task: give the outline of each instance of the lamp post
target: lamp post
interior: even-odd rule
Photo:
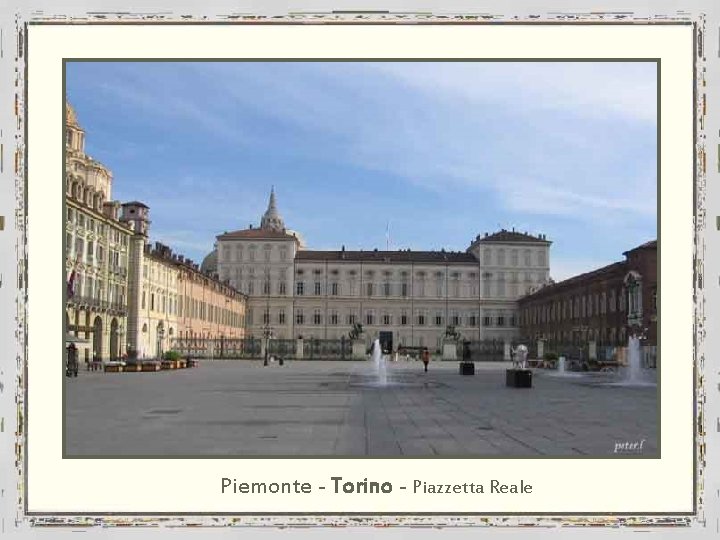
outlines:
[[[266,366],[268,365],[269,351],[269,344],[272,337],[272,329],[267,324],[263,330],[263,337],[265,341],[265,348],[263,365]]]
[[[158,330],[158,356],[161,360],[162,359],[163,351],[163,345],[165,333],[165,329],[164,326],[160,326]]]

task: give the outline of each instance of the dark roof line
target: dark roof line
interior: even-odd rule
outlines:
[[[352,251],[342,250],[338,251],[312,250],[302,250],[297,252],[296,257],[299,260],[335,261],[364,262],[433,262],[437,263],[452,262],[458,262],[477,263],[477,259],[471,254],[464,252],[436,251]]]

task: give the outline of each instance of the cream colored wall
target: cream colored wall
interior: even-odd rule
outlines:
[[[140,358],[156,358],[162,353],[170,349],[170,340],[178,334],[178,308],[177,303],[178,271],[175,265],[171,261],[160,260],[146,254],[142,263],[141,274],[140,308],[138,320],[140,333],[139,354]],[[163,336],[159,339],[159,327],[164,329]],[[145,301],[143,306],[143,294]]]

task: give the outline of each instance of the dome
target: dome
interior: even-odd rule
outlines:
[[[217,248],[216,248],[206,256],[203,260],[200,267],[202,272],[206,272],[217,276],[217,258],[218,260]]]
[[[66,124],[73,127],[80,128],[77,118],[76,112],[75,111],[68,101],[66,101]]]

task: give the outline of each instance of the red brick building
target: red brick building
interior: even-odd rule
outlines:
[[[544,287],[532,294],[519,298],[520,333],[523,339],[531,341],[543,338],[550,345],[567,345],[584,346],[592,340],[599,346],[626,346],[629,333],[642,332],[645,337],[644,346],[653,346],[657,345],[657,241],[651,241],[625,252],[625,260]]]

